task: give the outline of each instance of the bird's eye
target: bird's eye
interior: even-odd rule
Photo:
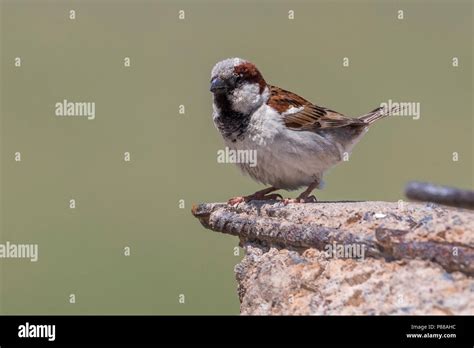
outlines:
[[[243,77],[241,74],[235,74],[233,77],[234,83],[237,83],[242,81]]]

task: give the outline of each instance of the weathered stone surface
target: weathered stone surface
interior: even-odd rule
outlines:
[[[193,213],[206,228],[238,236],[246,252],[245,258],[235,267],[242,314],[474,314],[474,212],[467,210],[420,203],[352,202],[284,205],[276,202],[254,202],[233,207],[224,204],[203,204],[193,208]],[[328,246],[348,248],[356,246],[363,247],[363,254],[328,254]]]
[[[272,248],[266,252],[258,247],[246,245],[247,256],[235,268],[238,283],[242,314],[267,315],[348,314],[428,314],[432,315],[453,314],[474,314],[474,282],[471,278],[460,272],[448,273],[440,266],[429,261],[415,260],[387,262],[383,260],[370,258],[359,261],[352,259],[338,259],[328,258],[325,253],[314,249],[308,249],[301,254],[295,251]]]

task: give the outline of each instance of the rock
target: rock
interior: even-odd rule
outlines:
[[[202,204],[193,208],[193,213],[207,229],[238,236],[247,256],[235,268],[242,314],[270,314],[274,315],[333,314],[474,314],[474,213],[468,210],[416,203],[358,202],[299,204],[284,205],[276,202],[252,202],[232,207],[222,203]]]

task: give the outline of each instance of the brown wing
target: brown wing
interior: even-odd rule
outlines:
[[[357,119],[349,118],[339,113],[323,107],[318,106],[293,93],[274,86],[269,86],[271,95],[267,104],[282,114],[285,125],[289,128],[297,130],[314,130],[326,128],[333,128],[342,127],[350,125],[367,125],[364,121]]]

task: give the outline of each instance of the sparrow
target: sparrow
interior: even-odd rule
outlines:
[[[316,202],[318,200],[310,193],[317,188],[322,188],[324,173],[343,160],[344,154],[350,154],[354,146],[366,132],[372,123],[390,114],[381,106],[366,114],[356,118],[351,118],[330,109],[312,103],[296,94],[278,87],[268,84],[256,66],[249,61],[239,58],[230,58],[218,62],[211,71],[210,90],[213,95],[213,121],[228,148],[235,151],[245,150],[257,152],[257,164],[237,163],[238,167],[256,181],[269,187],[250,195],[231,198],[228,203],[232,205],[253,200],[266,200],[283,199],[281,195],[272,192],[282,189],[290,191],[305,187],[306,189],[295,199],[283,200],[285,204],[294,203]]]

